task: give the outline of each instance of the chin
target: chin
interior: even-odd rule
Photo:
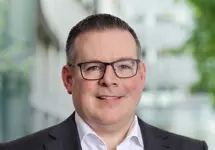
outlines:
[[[124,116],[121,114],[117,114],[116,112],[114,113],[104,113],[104,115],[100,116],[100,119],[99,119],[102,123],[107,124],[114,124],[120,122],[120,121]]]
[[[110,125],[119,123],[120,119],[104,119],[100,121],[102,122],[101,123],[105,125]]]

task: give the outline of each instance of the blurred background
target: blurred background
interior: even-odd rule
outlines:
[[[140,40],[142,47],[142,59],[145,63],[147,68],[146,85],[142,95],[141,101],[136,112],[142,119],[151,124],[169,131],[207,141],[210,150],[215,150],[215,20],[213,16],[215,13],[215,1],[211,0],[117,0],[13,0],[0,0],[0,142],[10,141],[23,136],[58,123],[62,121],[70,115],[74,110],[71,98],[64,89],[61,79],[61,68],[65,62],[65,43],[69,30],[79,21],[90,14],[99,13],[109,13],[120,17],[129,23],[135,30]]]

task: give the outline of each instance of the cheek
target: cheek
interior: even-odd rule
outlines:
[[[73,97],[73,102],[76,108],[76,109],[80,110],[84,108],[90,107],[92,102],[93,102],[92,99],[93,94],[95,90],[93,82],[82,80],[76,80],[73,85],[73,91],[74,91],[72,95]]]
[[[77,80],[74,82],[73,91],[77,91],[76,92],[81,94],[78,95],[83,96],[87,93],[93,93],[91,92],[95,91],[95,83],[93,81],[81,80]]]
[[[130,107],[133,107],[133,105],[137,105],[139,102],[141,98],[142,92],[142,87],[140,83],[141,81],[137,79],[133,80],[125,86],[124,90],[125,90],[124,92],[126,93],[126,97],[128,98]]]
[[[96,85],[95,81],[87,81],[87,80],[83,82],[82,85],[83,87],[81,88],[85,89],[86,92],[93,93],[95,92],[95,83]]]
[[[140,93],[142,90],[142,86],[140,84],[141,81],[135,78],[136,79],[130,80],[130,81],[126,83],[125,89],[125,93],[134,94]]]

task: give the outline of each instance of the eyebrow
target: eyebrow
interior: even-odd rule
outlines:
[[[121,57],[116,60],[111,62],[113,62],[123,60],[137,59],[139,58],[126,57]],[[80,63],[93,62],[105,62],[97,59],[91,59],[93,60],[84,61]]]

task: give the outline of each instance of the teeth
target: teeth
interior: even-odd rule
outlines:
[[[109,100],[118,98],[120,97],[107,97],[103,96],[98,98],[102,99],[106,99]]]

